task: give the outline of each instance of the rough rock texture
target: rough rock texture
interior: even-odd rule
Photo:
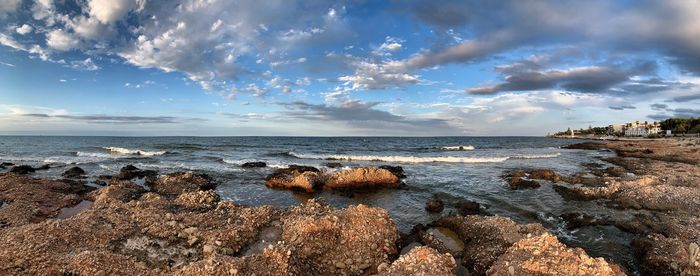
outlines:
[[[86,173],[82,168],[78,167],[72,167],[63,173],[62,176],[66,178],[78,178],[83,177]]]
[[[508,183],[511,189],[538,188],[542,185],[536,180],[544,180],[552,182],[558,182],[562,180],[561,176],[552,170],[546,169],[529,169],[527,170],[517,170],[509,172],[502,176]]]
[[[313,200],[285,211],[268,206],[245,207],[221,200],[213,191],[183,189],[177,184],[196,182],[197,177],[187,177],[182,172],[160,180],[171,184],[162,187],[179,187],[174,189],[146,191],[143,187],[124,180],[115,180],[106,187],[89,193],[84,198],[95,201],[89,208],[76,215],[60,220],[45,220],[63,206],[71,206],[83,198],[84,191],[60,181],[37,180],[12,174],[0,175],[1,201],[10,203],[0,209],[0,215],[8,211],[19,219],[6,223],[0,231],[0,275],[114,275],[226,275],[319,275],[340,274],[355,275],[376,273],[379,264],[388,262],[398,253],[395,244],[399,234],[386,211],[361,205],[351,206],[345,209],[335,209],[320,201]],[[11,206],[21,204],[30,211],[34,206],[48,210],[39,216],[24,216]],[[279,235],[272,244],[262,241],[270,238],[265,232],[272,226],[280,228]],[[265,245],[260,251],[248,250],[261,244]],[[28,198],[29,203],[20,202],[19,198]],[[178,194],[169,194],[173,191],[182,191]]]
[[[426,203],[425,209],[429,212],[436,213],[442,212],[444,208],[444,204],[442,200],[436,197],[432,197],[434,198],[429,199]]]
[[[159,174],[155,171],[151,170],[142,170],[132,165],[128,165],[126,166],[121,168],[119,173],[115,176],[115,178],[123,180],[130,180],[134,178],[155,177]]]
[[[266,186],[274,188],[294,189],[309,192],[313,192],[322,189],[347,190],[352,189],[374,188],[385,187],[397,187],[400,183],[399,178],[394,174],[388,170],[379,168],[356,168],[338,171],[326,174],[313,167],[301,166],[291,166],[288,168],[278,169],[266,177]]]
[[[12,173],[19,174],[27,174],[35,172],[35,169],[32,167],[28,165],[18,165],[20,166],[15,166],[10,169],[11,174]]]
[[[491,275],[626,275],[619,266],[610,264],[601,258],[591,258],[581,248],[568,248],[563,244],[558,241],[556,237],[548,233],[546,233],[517,241],[502,255],[496,260],[486,274]]]
[[[210,177],[204,174],[198,174],[191,172],[177,172],[158,177],[158,178],[154,183],[149,183],[155,191],[161,194],[179,194],[204,190],[209,190],[213,189],[217,186]]]
[[[393,173],[387,169],[377,168],[354,168],[354,169],[339,171],[329,175],[325,183],[324,188],[333,189],[352,189],[363,188],[392,187],[397,187],[400,183],[400,179]]]
[[[405,174],[404,169],[400,166],[382,165],[383,166],[379,166],[379,168],[388,170],[389,171],[393,174],[400,179],[403,179],[407,177]]]
[[[517,224],[508,218],[497,216],[463,216],[441,218],[432,224],[447,228],[457,233],[464,244],[464,249],[462,261],[462,265],[472,272],[479,274],[483,274],[499,256],[505,252],[511,245],[520,240],[536,235],[547,233],[542,225],[536,224]]]
[[[327,162],[329,163],[325,163],[324,165],[329,168],[340,168],[344,166],[341,163],[337,162]]]
[[[480,205],[479,203],[473,201],[467,200],[460,200],[456,205],[456,209],[457,209],[459,214],[463,216],[471,215],[475,215],[479,214],[481,210]]]
[[[650,275],[700,275],[700,248],[699,250],[696,243],[687,243],[680,239],[676,238],[668,238],[658,234],[652,234],[646,237],[634,240],[632,244],[641,262],[641,267],[643,272]]]
[[[406,254],[402,256],[391,265],[385,263],[380,266],[378,273],[378,275],[390,275],[394,276],[411,275],[429,275],[433,276],[448,275],[455,275],[456,262],[450,254],[442,254],[431,248],[420,246],[412,249]]]
[[[21,176],[9,173],[7,174],[0,174],[0,201],[4,203],[4,207],[0,208],[0,230],[7,227],[13,227],[42,221],[55,216],[59,213],[62,208],[72,206],[86,198],[86,194],[95,188],[85,186],[80,183],[35,179],[25,176]]]
[[[265,167],[268,165],[264,162],[246,162],[241,165],[241,167],[246,168],[260,168]]]

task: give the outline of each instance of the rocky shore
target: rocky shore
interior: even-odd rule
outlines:
[[[115,176],[101,176],[102,188],[87,186],[82,178],[86,172],[79,168],[69,168],[60,180],[31,178],[31,168],[4,162],[5,172],[0,174],[0,275],[203,275],[573,275],[625,275],[629,271],[608,260],[589,256],[584,250],[567,246],[540,224],[519,224],[506,217],[481,215],[478,203],[463,202],[458,215],[450,213],[425,225],[416,225],[410,233],[400,233],[386,210],[359,204],[337,209],[316,198],[286,209],[269,206],[244,206],[221,199],[215,191],[216,180],[194,171],[163,174],[126,165]],[[695,141],[656,140],[652,141],[614,141],[570,145],[575,149],[616,151],[617,156],[604,159],[606,166],[590,165],[588,171],[566,176],[548,169],[526,168],[504,173],[504,184],[513,189],[539,189],[548,184],[566,200],[595,201],[613,210],[627,210],[634,215],[622,217],[570,212],[561,216],[570,230],[586,227],[611,226],[636,235],[632,243],[643,275],[700,275],[700,182],[700,144]],[[332,164],[338,170],[301,166],[278,169],[266,177],[267,187],[299,190],[312,193],[322,190],[371,190],[400,187],[405,174],[399,166],[353,168]],[[426,212],[441,213],[444,203],[437,195],[426,202]],[[264,166],[259,163],[244,166],[250,170]]]

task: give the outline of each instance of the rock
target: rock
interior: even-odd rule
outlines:
[[[655,233],[642,238],[634,239],[631,244],[640,263],[642,272],[649,275],[700,275],[700,251],[698,251],[697,244],[690,242],[686,242],[677,238],[671,238]]]
[[[63,177],[68,178],[78,178],[82,177],[87,173],[81,168],[76,166],[69,169],[62,174]]]
[[[557,173],[550,169],[534,169],[536,170],[531,170],[527,173],[529,173],[529,178],[534,179],[545,180],[553,182],[557,182],[561,181],[561,176]]]
[[[561,176],[552,170],[548,169],[530,169],[526,170],[519,170],[508,172],[501,177],[506,180],[511,188],[512,189],[534,188],[538,188],[542,185],[536,180],[544,180],[552,182],[558,182],[562,180]]]
[[[155,177],[159,174],[155,171],[151,170],[142,170],[132,165],[128,165],[121,168],[119,173],[115,177],[119,179],[125,180],[129,180],[134,178]]]
[[[390,265],[383,265],[378,268],[378,275],[433,275],[437,276],[444,275],[455,275],[456,271],[456,263],[453,257],[449,253],[443,254],[431,248],[422,246],[411,249],[407,254],[403,255],[392,264]]]
[[[327,162],[329,163],[325,163],[324,165],[329,168],[340,168],[344,166],[341,163],[337,162]]]
[[[205,174],[201,174],[190,172],[177,172],[158,177],[156,181],[152,183],[149,183],[156,192],[160,194],[171,195],[177,195],[191,192],[211,190],[217,187],[212,178]]]
[[[310,193],[314,192],[324,185],[324,181],[319,172],[309,171],[298,172],[293,170],[290,174],[277,172],[274,172],[266,178],[266,186],[273,188],[280,188],[298,190]]]
[[[504,254],[500,256],[486,272],[487,275],[626,275],[624,271],[617,265],[608,263],[602,258],[591,258],[581,248],[568,248],[563,244],[558,241],[556,237],[547,233],[519,240],[513,244]]]
[[[400,179],[403,179],[407,177],[405,174],[404,169],[400,166],[395,166],[385,165],[381,165],[383,166],[379,166],[379,168],[388,170],[389,171],[393,174]]]
[[[434,213],[438,213],[443,211],[444,207],[444,204],[442,200],[435,196],[433,197],[427,201],[425,208],[428,212]]]
[[[606,144],[597,142],[585,142],[583,143],[573,144],[561,147],[567,149],[574,149],[593,150],[597,150],[604,149],[606,148]]]
[[[246,162],[241,165],[241,167],[246,168],[260,168],[265,167],[268,165],[264,162]]]
[[[496,259],[508,249],[511,245],[520,240],[533,235],[539,235],[547,231],[541,224],[517,224],[510,219],[505,217],[495,216],[481,217],[483,216],[457,216],[455,217],[444,217],[432,223],[433,226],[444,227],[455,232],[464,243],[464,250],[461,264],[471,272],[481,275],[485,273]]]
[[[609,220],[604,218],[600,218],[582,213],[564,213],[559,216],[566,222],[566,228],[571,230],[587,226],[606,225],[610,224]]]
[[[1,163],[0,164],[1,165],[7,167],[14,166],[14,163],[8,162],[3,162]]]
[[[35,169],[32,167],[28,165],[18,165],[20,166],[15,166],[10,169],[11,174],[12,173],[19,174],[26,174],[35,172]]]
[[[352,169],[335,172],[327,177],[324,188],[331,189],[358,189],[362,188],[397,187],[400,183],[400,178],[387,169],[379,168],[356,168]]]
[[[44,164],[44,165],[37,167],[33,168],[36,170],[47,170],[51,168],[48,164]]]
[[[480,204],[476,202],[468,200],[461,200],[456,204],[456,208],[459,214],[463,216],[472,215],[476,215],[480,213]]]

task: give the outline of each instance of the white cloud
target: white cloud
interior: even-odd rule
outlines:
[[[86,58],[85,60],[73,61],[70,63],[70,67],[74,69],[80,70],[91,71],[99,70],[101,68],[98,66],[93,62],[92,58]]]
[[[48,46],[54,49],[61,51],[66,51],[77,48],[80,44],[80,40],[73,35],[61,29],[55,29],[47,34],[47,40],[46,42]]]
[[[19,34],[24,35],[32,32],[35,29],[31,26],[26,24],[24,24],[21,26],[16,28],[15,31]]]
[[[90,0],[88,3],[90,15],[95,17],[101,22],[105,24],[109,24],[115,22],[119,20],[123,17],[131,10],[136,7],[136,1],[132,0]]]
[[[401,50],[402,46],[402,45],[405,41],[401,39],[388,36],[387,36],[384,42],[380,45],[374,49],[373,54],[380,56],[390,56],[392,52],[395,52]]]
[[[5,15],[13,12],[17,10],[17,9],[21,3],[21,0],[4,0],[0,1],[0,18],[4,17]]]

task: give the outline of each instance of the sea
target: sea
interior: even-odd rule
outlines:
[[[59,137],[37,136],[0,136],[0,161],[37,166],[49,164],[50,169],[35,172],[34,177],[60,178],[63,172],[73,166],[81,166],[88,174],[88,185],[98,185],[93,181],[100,175],[116,174],[122,166],[129,165],[164,173],[187,170],[205,173],[213,177],[218,184],[217,191],[222,198],[243,205],[271,205],[284,208],[319,196],[334,207],[343,207],[354,204],[362,204],[387,209],[400,231],[407,232],[418,223],[426,224],[446,214],[456,214],[455,204],[461,200],[470,200],[482,204],[484,214],[506,216],[520,223],[541,223],[567,245],[584,248],[590,255],[610,259],[634,271],[636,266],[629,243],[633,236],[610,226],[597,226],[568,230],[559,215],[572,212],[579,212],[596,215],[630,215],[605,207],[601,201],[582,202],[565,200],[549,184],[537,189],[511,190],[501,177],[507,171],[522,168],[551,168],[563,174],[571,174],[587,170],[582,165],[588,163],[603,163],[599,158],[613,155],[609,152],[563,149],[562,146],[582,141],[537,137]],[[323,167],[326,162],[340,162],[347,167],[391,165],[403,167],[407,176],[404,188],[353,193],[319,192],[314,194],[266,188],[264,178],[274,170],[293,164]],[[432,196],[439,196],[445,203],[443,214],[431,214],[425,211],[425,204]],[[268,167],[247,169],[240,167],[244,162],[264,161]]]

